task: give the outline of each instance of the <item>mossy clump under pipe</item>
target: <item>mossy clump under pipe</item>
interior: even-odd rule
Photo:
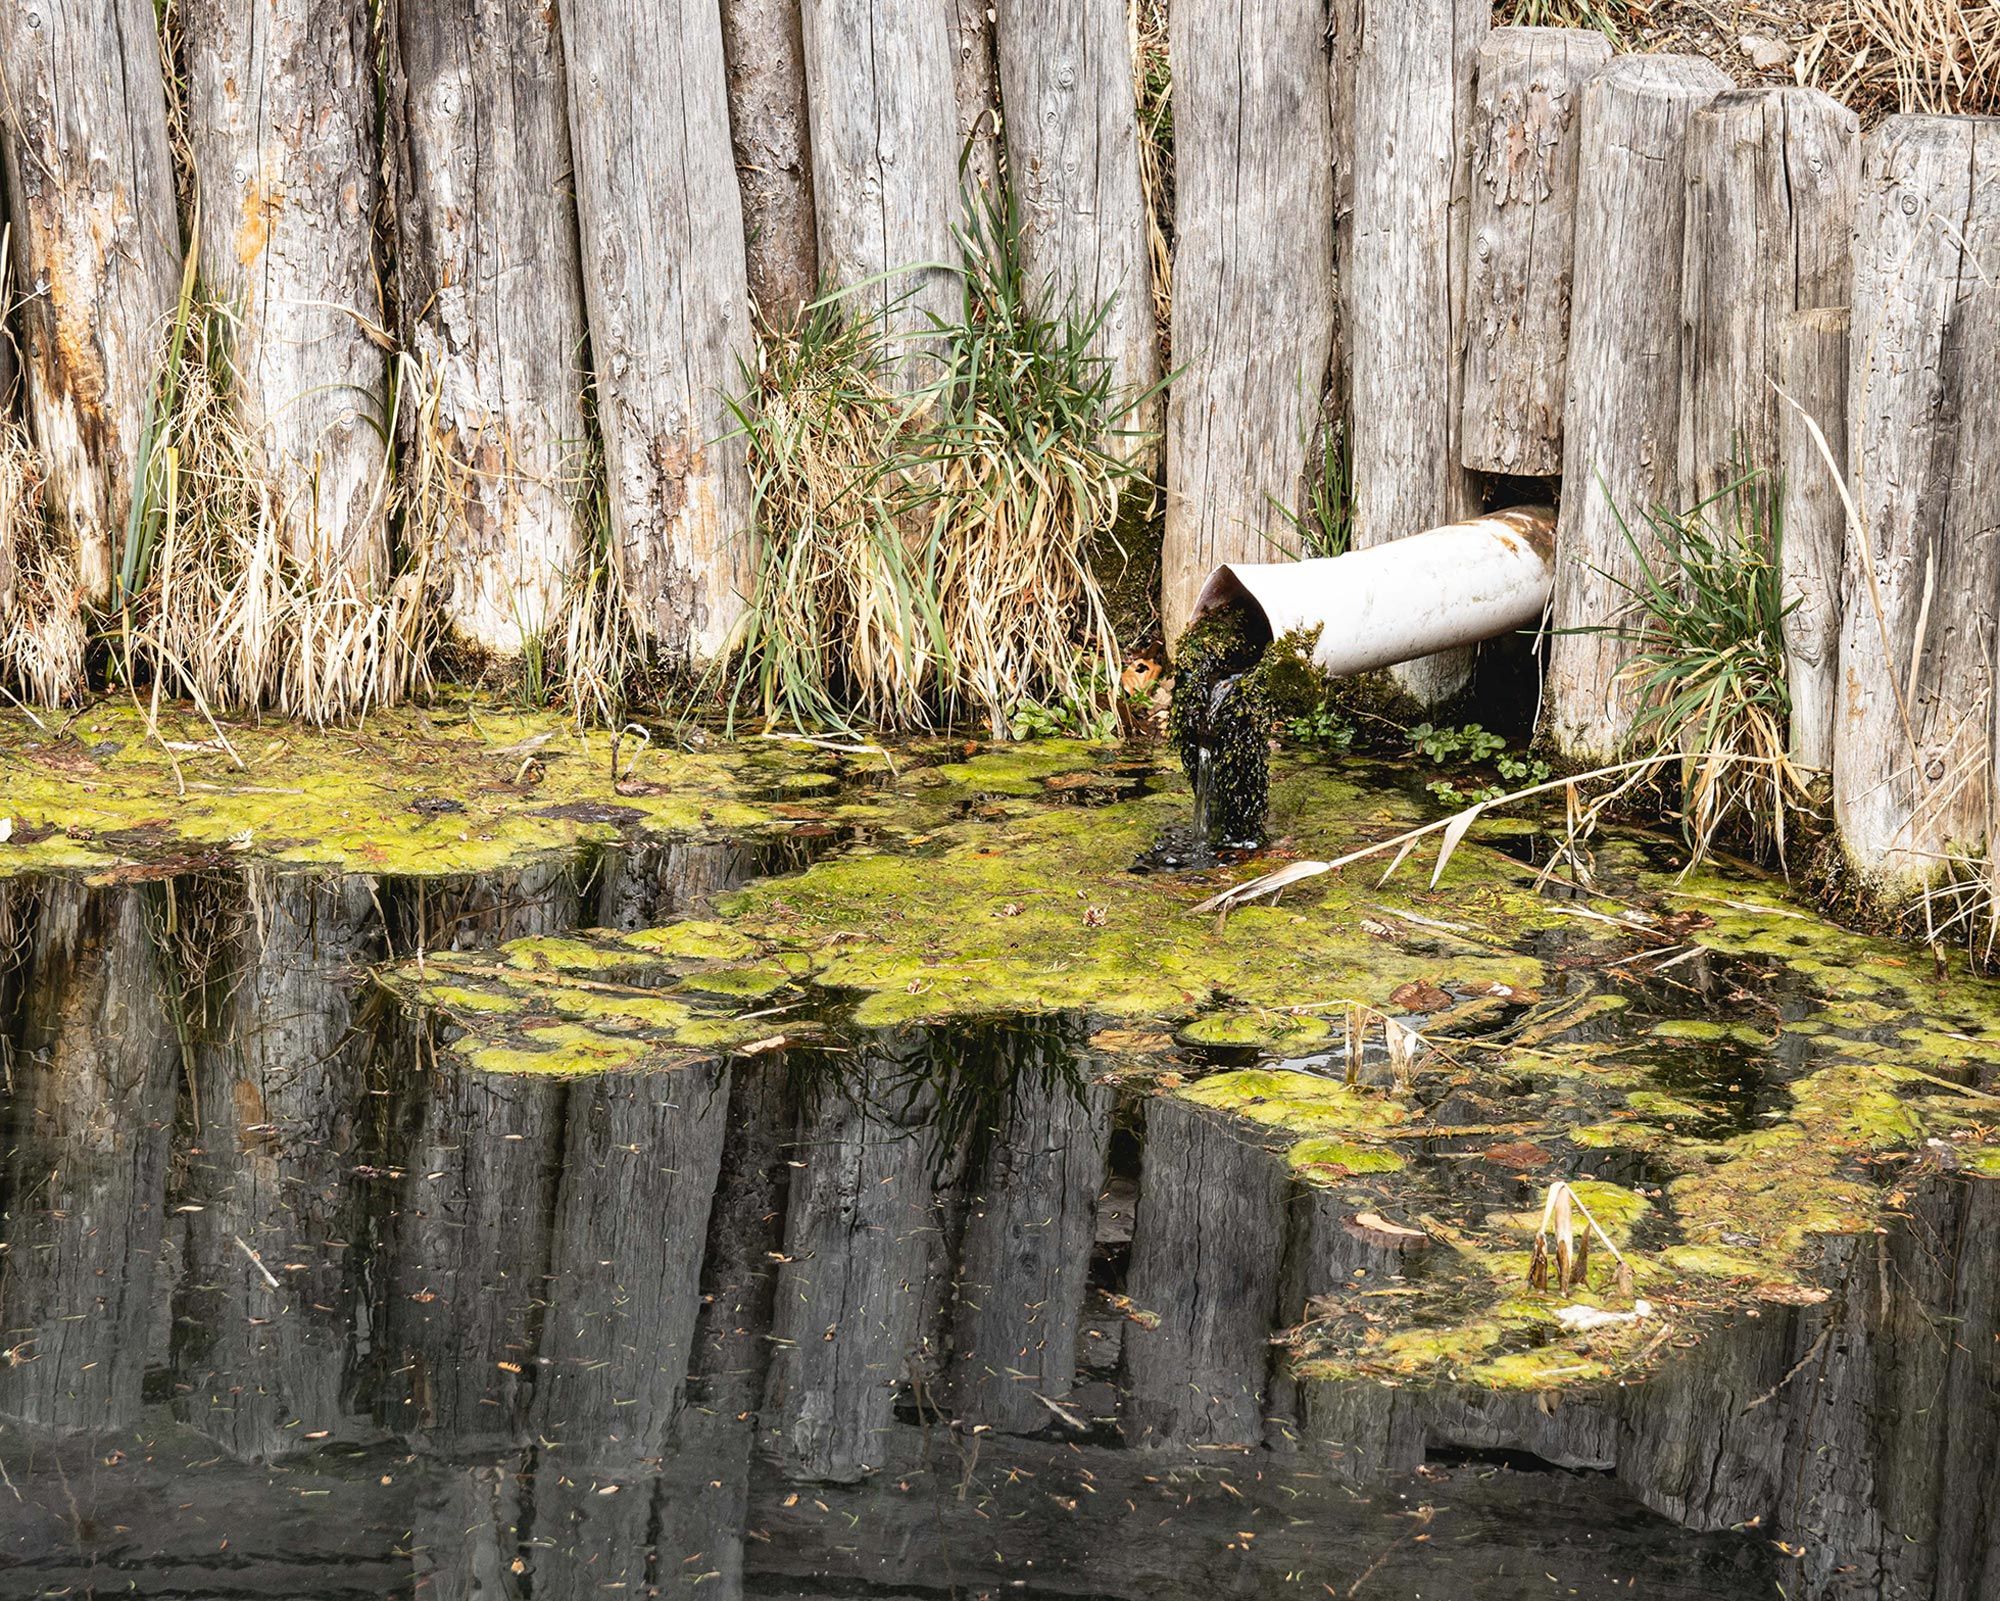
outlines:
[[[1260,840],[1268,803],[1268,728],[1272,712],[1268,686],[1258,664],[1267,643],[1240,610],[1222,608],[1197,620],[1181,639],[1168,729],[1195,794],[1195,829],[1210,846],[1251,847]]]

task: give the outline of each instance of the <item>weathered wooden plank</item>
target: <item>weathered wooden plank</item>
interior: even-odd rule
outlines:
[[[983,1424],[1010,1433],[1034,1433],[1049,1426],[1053,1414],[1042,1398],[1059,1403],[1069,1394],[1077,1365],[1077,1334],[1096,1224],[1096,1200],[1103,1181],[1113,1097],[1106,1087],[1065,1082],[1037,1043],[1022,1063],[969,1205],[964,1231],[948,1383],[953,1414],[968,1424]]]
[[[956,144],[945,131],[958,126],[954,82],[954,12],[940,0],[801,0],[811,129],[814,195],[822,273],[832,286],[851,290],[855,310],[884,318],[892,331],[907,334],[956,315],[959,295],[956,273],[934,264],[906,273],[913,265],[957,262],[953,225],[959,214]],[[921,362],[903,369],[913,381],[928,376]]]
[[[1173,359],[1178,370],[1167,402],[1167,481],[1161,612],[1167,639],[1177,641],[1204,578],[1219,562],[1275,559],[1295,544],[1285,513],[1298,506],[1308,464],[1317,455],[1320,403],[1333,353],[1332,156],[1324,6],[1309,0],[1176,0],[1171,13],[1176,165]]]
[[[1127,1292],[1138,1307],[1159,1317],[1156,1327],[1127,1327],[1128,1437],[1133,1444],[1185,1446],[1254,1445],[1263,1442],[1265,1398],[1278,1305],[1288,1177],[1284,1165],[1223,1118],[1169,1095],[1147,1102],[1145,1160]]]
[[[1636,710],[1622,672],[1640,647],[1617,633],[1577,631],[1631,624],[1638,560],[1621,527],[1621,516],[1638,540],[1647,540],[1643,514],[1676,497],[1686,128],[1692,114],[1729,85],[1720,70],[1701,58],[1670,55],[1619,56],[1585,85],[1580,119],[1579,182],[1564,443],[1564,492],[1558,530],[1558,567],[1544,696],[1545,736],[1565,759],[1606,760],[1618,754]]]
[[[1001,71],[998,58],[995,0],[951,0],[951,38],[957,135],[951,154],[961,169],[961,187],[968,195],[997,195],[1000,181],[999,154],[1002,135]]]
[[[14,316],[25,365],[26,412],[49,469],[49,501],[73,533],[80,581],[89,600],[108,599],[131,505],[142,428],[162,335],[177,290],[180,250],[164,93],[153,11],[147,0],[39,0],[0,8],[0,78],[7,92],[0,113],[0,149],[12,230]]]
[[[1476,57],[1491,24],[1491,7],[1480,0],[1360,0],[1358,51],[1352,66],[1353,207],[1341,269],[1348,380],[1347,434],[1353,500],[1352,545],[1362,549],[1457,520],[1479,508],[1478,488],[1462,465],[1459,443],[1470,182],[1468,165]],[[1461,649],[1392,668],[1397,688],[1420,704],[1436,704],[1462,687],[1471,673],[1472,652]]]
[[[158,937],[164,910],[154,885],[96,890],[66,878],[48,881],[24,901],[33,924],[27,966],[18,986],[20,1022],[11,1050],[0,1188],[7,1195],[0,1273],[0,1414],[61,1430],[128,1426],[138,1418],[161,1239],[170,1145],[180,1063]]]
[[[279,0],[248,7],[231,0],[188,0],[182,11],[190,143],[200,197],[198,252],[203,282],[234,314],[234,394],[268,475],[291,554],[315,572],[351,574],[365,593],[385,580],[389,559],[386,507],[387,371],[373,236],[381,190],[374,57],[368,0]]]
[[[909,1096],[908,1072],[922,1064],[875,1057],[844,1080],[825,1086],[821,1103],[805,1120],[798,1157],[805,1166],[792,1172],[784,1251],[775,1298],[772,1354],[761,1423],[787,1473],[803,1479],[851,1482],[885,1461],[897,1393],[906,1380],[920,1339],[923,1282],[937,1228],[932,1177],[937,1137],[928,1100],[899,1111]]]
[[[817,290],[818,272],[800,0],[723,0],[722,13],[732,137],[742,203],[750,294],[763,321],[775,330],[791,327]]]
[[[1781,321],[1794,310],[1847,305],[1851,293],[1853,215],[1861,165],[1857,115],[1814,89],[1777,87],[1729,90],[1693,114],[1687,132],[1687,193],[1682,283],[1683,310],[1679,503],[1687,509],[1719,495],[1747,470],[1770,471],[1778,464],[1781,401],[1777,388]]]
[[[363,1225],[354,1176],[369,1038],[355,1027],[355,997],[366,965],[381,958],[381,921],[370,882],[357,877],[330,879],[250,870],[242,882],[213,890],[230,937],[208,965],[208,1017],[199,1032],[190,1079],[196,1114],[181,1160],[186,1201],[183,1278],[177,1294],[172,1353],[176,1414],[242,1460],[268,1459],[299,1448],[303,1438],[355,1433],[345,1391],[352,1381],[360,1272],[346,1256]]]
[[[751,350],[748,282],[740,198],[731,149],[721,25],[717,6],[694,0],[602,0],[561,8],[572,146],[597,410],[605,444],[613,526],[625,584],[644,628],[666,661],[685,666],[720,654],[749,594],[755,570],[748,475],[724,396],[741,385],[741,363]]]
[[[1107,362],[1115,389],[1134,396],[1158,383],[1159,354],[1150,284],[1147,205],[1140,179],[1138,115],[1132,84],[1131,26],[1124,0],[1003,0],[999,12],[999,70],[1005,105],[1008,169],[1022,220],[1022,260],[1031,280],[1046,287],[1053,305],[1086,317],[1109,305],[1091,348]],[[1156,396],[1120,426],[1148,435],[1157,431],[1162,402]],[[1143,463],[1157,457],[1157,440],[1134,439],[1123,450]]]
[[[546,630],[579,549],[578,519],[585,428],[580,354],[584,345],[583,290],[569,180],[570,161],[560,44],[553,9],[493,0],[400,1],[391,20],[389,123],[397,231],[397,295],[403,341],[435,406],[403,442],[407,452],[440,451],[455,503],[447,506],[439,550],[447,615],[460,636],[496,656],[515,656]]]
[[[2000,524],[2000,120],[1898,116],[1879,125],[1868,137],[1857,224],[1849,386],[1849,455],[1860,524],[1848,537],[1834,738],[1834,801],[1838,830],[1850,860],[1884,899],[1893,905],[1939,872],[1953,849],[1976,849],[1986,833],[2000,548],[1991,531]]]
[[[1786,602],[1792,606],[1783,625],[1791,705],[1791,754],[1802,765],[1823,771],[1831,767],[1847,517],[1836,472],[1846,473],[1849,310],[1845,307],[1800,310],[1782,318],[1779,330],[1778,382],[1781,393],[1777,463],[1783,482],[1781,558]],[[1816,424],[1828,449],[1824,454],[1809,424]]]
[[[1549,476],[1561,472],[1578,154],[1577,117],[1584,83],[1612,55],[1609,41],[1596,30],[1504,27],[1492,30],[1480,48],[1476,104],[1471,126],[1470,258],[1465,325],[1461,460],[1467,468],[1506,475]]]

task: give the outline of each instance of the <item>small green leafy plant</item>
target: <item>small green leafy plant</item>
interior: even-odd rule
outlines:
[[[1491,760],[1506,749],[1505,737],[1487,731],[1479,723],[1468,723],[1461,727],[1436,726],[1424,721],[1408,730],[1411,749],[1425,756],[1436,766],[1445,767],[1475,766]]]
[[[1284,732],[1288,743],[1326,755],[1344,754],[1352,748],[1356,733],[1354,726],[1331,699],[1322,698],[1318,704],[1299,714],[1287,718],[1284,723]]]

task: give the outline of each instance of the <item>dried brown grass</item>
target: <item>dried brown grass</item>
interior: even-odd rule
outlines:
[[[1166,0],[1130,0],[1134,92],[1138,108],[1141,179],[1147,214],[1147,239],[1156,322],[1163,367],[1170,365],[1174,186],[1175,165],[1173,141],[1172,73]]]
[[[44,495],[46,472],[41,456],[17,421],[0,416],[0,685],[10,695],[39,706],[73,702],[83,691],[87,636],[73,550],[48,515]]]

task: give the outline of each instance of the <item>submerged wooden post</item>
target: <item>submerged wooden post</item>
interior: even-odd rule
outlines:
[[[380,192],[376,80],[368,0],[277,0],[246,7],[229,0],[186,0],[183,13],[191,146],[199,195],[199,261],[204,284],[234,315],[234,395],[270,481],[290,554],[317,578],[348,574],[366,595],[386,579],[389,561],[386,503],[388,373],[372,238]]]
[[[1503,27],[1492,30],[1480,49],[1475,110],[1471,127],[1471,204],[1460,461],[1469,469],[1507,475],[1552,476],[1561,472],[1577,175],[1577,119],[1584,82],[1612,56],[1608,39],[1593,29]]]
[[[1781,402],[1777,388],[1781,319],[1799,309],[1847,305],[1852,281],[1852,225],[1861,158],[1856,114],[1814,89],[1777,87],[1730,90],[1694,113],[1688,127],[1678,508],[1689,509],[1723,492],[1748,469],[1768,472],[1777,466]]]
[[[1624,527],[1656,565],[1667,555],[1647,533],[1644,514],[1676,497],[1686,129],[1692,113],[1729,85],[1722,71],[1703,59],[1672,54],[1618,57],[1585,86],[1580,122],[1579,180],[1557,575],[1544,695],[1547,737],[1561,756],[1579,763],[1612,759],[1623,745],[1636,711],[1622,673],[1640,647],[1616,633],[1576,631],[1632,625],[1639,564]]]
[[[1320,403],[1332,356],[1334,328],[1332,142],[1327,89],[1324,5],[1314,0],[1178,0],[1172,15],[1176,170],[1173,359],[1178,368],[1167,406],[1167,497],[1162,565],[1162,620],[1169,643],[1178,639],[1202,582],[1214,565],[1231,560],[1266,560],[1295,552],[1295,535],[1286,517],[1299,504],[1308,462],[1317,456]]]
[[[478,0],[401,1],[393,17],[390,119],[398,247],[396,271],[404,343],[417,365],[406,381],[426,391],[403,443],[407,453],[440,452],[449,490],[435,528],[451,625],[467,641],[498,656],[516,656],[548,628],[579,550],[577,514],[585,441],[581,369],[584,323],[559,41],[551,9]]]
[[[956,272],[938,265],[959,259],[952,226],[959,213],[956,144],[948,132],[958,126],[953,75],[953,14],[943,0],[801,0],[821,272],[833,287],[853,290],[854,311],[883,318],[893,333],[908,335],[955,317],[960,303]],[[920,363],[905,366],[912,377],[929,377]]]
[[[1353,209],[1341,272],[1350,388],[1347,415],[1353,506],[1352,545],[1362,549],[1457,520],[1478,508],[1477,488],[1460,462],[1461,338],[1467,267],[1468,163],[1474,75],[1478,51],[1490,27],[1491,7],[1482,0],[1361,0],[1358,53],[1352,69]],[[1461,689],[1471,672],[1471,654],[1460,651],[1401,665],[1391,674],[1401,692],[1428,706]]]
[[[721,25],[718,7],[693,0],[597,0],[561,8],[568,76],[570,129],[598,419],[603,432],[613,529],[628,597],[659,655],[676,666],[704,662],[721,653],[747,600],[754,578],[749,476],[724,396],[742,386],[741,362],[750,354],[749,297],[741,205],[731,151]]]
[[[4,1301],[0,1307],[0,1414],[56,1430],[120,1428],[139,1421],[180,1065],[173,1019],[166,1003],[158,927],[166,913],[153,884],[93,889],[74,879],[52,879],[19,895],[15,909],[33,915],[18,1036],[0,1130],[0,1183],[9,1198],[4,1215]]]
[[[11,223],[14,313],[24,360],[26,413],[49,470],[48,500],[72,532],[80,588],[91,601],[107,601],[126,530],[148,397],[178,282],[180,245],[156,26],[150,0],[40,0],[0,7],[0,144]]]
[[[1047,288],[1052,309],[1087,318],[1106,308],[1091,348],[1108,363],[1115,390],[1133,396],[1158,383],[1159,357],[1149,273],[1147,205],[1140,179],[1138,115],[1133,93],[1130,24],[1124,0],[1001,0],[998,43],[1010,180],[1021,217],[1024,264],[1032,281]],[[1157,428],[1160,403],[1156,396],[1121,426],[1150,434]],[[1156,456],[1155,442],[1135,439],[1124,451],[1146,460]]]
[[[2000,120],[1900,115],[1883,122],[1868,138],[1857,223],[1848,398],[1852,487],[1860,518],[1847,541],[1833,767],[1836,822],[1847,856],[1887,910],[1948,869],[1953,854],[1978,852],[1988,828],[1996,647],[1995,595],[2000,587],[2000,334]]]
[[[1791,755],[1800,765],[1821,770],[1831,768],[1847,518],[1837,474],[1847,474],[1847,404],[1850,312],[1844,307],[1799,310],[1782,318],[1779,331],[1778,384],[1781,391],[1777,460],[1783,495],[1781,554],[1785,601],[1792,606],[1783,624],[1791,707]],[[1823,453],[1811,427],[1816,424],[1828,449]]]
[[[763,321],[775,330],[791,327],[817,291],[818,277],[804,59],[799,0],[723,0],[722,14],[732,137],[742,204],[750,294]]]

